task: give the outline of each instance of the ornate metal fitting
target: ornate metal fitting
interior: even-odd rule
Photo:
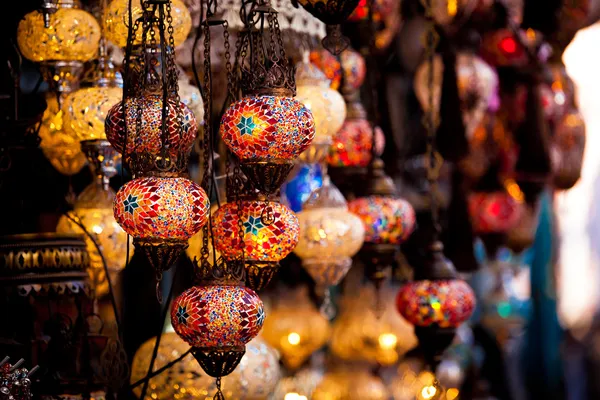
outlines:
[[[187,175],[188,158],[186,154],[168,154],[164,155],[145,152],[130,154],[127,158],[127,163],[132,171],[134,177],[147,176],[170,177],[176,177]]]
[[[110,144],[107,140],[99,139],[94,140],[89,140],[81,141],[81,150],[85,153],[92,171],[97,177],[102,178],[104,184],[108,184],[108,180],[117,174],[117,166],[120,161],[121,156]]]
[[[52,90],[58,93],[70,93],[79,88],[79,81],[84,69],[84,64],[79,61],[53,61],[51,62],[45,62],[41,64],[41,71],[44,78]]]
[[[286,56],[282,37],[277,19],[277,12],[268,3],[262,2],[252,3],[249,10],[245,7],[241,7],[240,14],[246,28],[242,33],[242,44],[240,54],[242,54],[241,69],[242,74],[241,87],[243,95],[271,95],[291,97],[295,96],[296,89],[295,78],[295,67],[290,64]],[[245,60],[246,53],[250,59]]]
[[[204,262],[194,259],[193,263],[197,270],[196,277],[201,285],[231,285],[244,286],[245,272],[243,261],[237,260],[225,261],[221,256],[217,261],[215,265],[211,265],[208,261]]]
[[[103,45],[101,44],[100,54],[94,65],[84,76],[81,82],[82,86],[109,87],[123,87],[123,78],[120,72],[116,68],[112,60],[103,49]]]
[[[256,291],[260,291],[267,287],[278,271],[280,266],[278,262],[270,261],[250,261],[246,260],[245,264],[246,272],[246,286],[247,286]]]
[[[192,348],[192,354],[206,373],[212,377],[219,378],[231,374],[239,364],[245,352],[245,346],[240,347],[206,348]]]
[[[384,163],[380,158],[376,157],[370,165],[369,164],[367,175],[368,176],[364,194],[366,196],[374,195],[385,196],[397,196],[397,191],[394,182],[384,171]]]
[[[336,56],[340,54],[349,47],[350,43],[349,39],[342,34],[341,25],[327,25],[326,28],[327,36],[322,39],[322,46]]]
[[[435,367],[439,362],[444,352],[451,344],[455,336],[456,328],[441,328],[435,324],[427,327],[415,326],[414,330],[419,342],[419,347],[426,361],[430,366]]]
[[[245,162],[240,164],[240,167],[256,189],[267,196],[276,193],[287,178],[294,164],[292,160],[258,160],[260,161]]]
[[[439,241],[434,241],[429,247],[424,260],[422,267],[415,269],[414,280],[441,280],[456,279],[457,275],[455,268],[451,261],[446,258],[443,253],[443,244]]]
[[[133,242],[135,248],[143,252],[147,257],[151,265],[157,273],[161,273],[171,268],[188,246],[188,242],[184,240],[168,239],[139,239],[135,238]]]
[[[32,400],[31,385],[31,376],[39,367],[35,367],[30,370],[19,367],[24,363],[24,359],[21,359],[14,364],[9,363],[10,358],[6,357],[0,363],[0,400]]]
[[[18,295],[26,296],[33,292],[38,294],[71,292],[75,293],[86,292],[90,287],[85,283],[88,276],[87,271],[90,261],[83,235],[71,235],[52,233],[42,233],[40,234],[29,234],[13,235],[0,237],[0,286],[16,286]]]
[[[166,77],[168,87],[169,95],[175,97],[177,94],[177,88],[173,82],[169,82],[169,77],[162,76],[162,66],[165,62],[165,58],[173,58],[173,50],[168,46],[164,47],[167,54],[163,55],[159,43],[146,43],[143,47],[139,45],[134,46],[131,53],[126,61],[129,65],[129,69],[127,75],[123,77],[123,85],[128,88],[128,96],[132,97],[143,92],[150,93],[162,93],[163,83]]]

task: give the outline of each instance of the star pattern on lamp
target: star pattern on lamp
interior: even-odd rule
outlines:
[[[139,207],[138,202],[137,204],[138,197],[130,194],[129,195],[125,200],[123,204],[124,204],[125,212],[127,212],[133,215],[135,210]]]
[[[189,316],[189,315],[185,306],[179,306],[177,310],[176,316],[178,320],[178,323],[183,325],[187,325],[187,319]]]
[[[249,216],[248,220],[243,223],[243,225],[245,228],[245,233],[251,233],[254,235],[258,235],[259,230],[263,228],[264,228],[264,224],[262,222],[260,217]]]
[[[241,116],[240,122],[236,125],[240,131],[242,136],[245,135],[252,135],[253,130],[255,129],[257,125],[253,122],[253,117],[247,117]]]

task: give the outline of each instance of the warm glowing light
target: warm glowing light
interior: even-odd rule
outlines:
[[[501,40],[499,45],[502,51],[506,53],[511,54],[515,53],[517,50],[517,45],[515,39],[511,37],[507,37]]]
[[[382,348],[387,349],[391,349],[395,347],[397,343],[397,336],[392,333],[383,333],[378,337],[379,344]]]
[[[421,396],[425,399],[429,399],[433,398],[436,394],[437,393],[437,389],[433,386],[425,386],[421,391]]]
[[[504,183],[504,185],[506,189],[510,196],[514,199],[519,202],[523,202],[524,200],[524,195],[519,186],[514,180],[510,179],[506,179]]]
[[[458,10],[458,0],[448,0],[447,9],[448,15],[450,16],[454,16],[457,14]]]
[[[451,388],[446,391],[446,400],[454,400],[458,398],[459,394],[459,390],[455,388]]]
[[[301,338],[299,334],[295,332],[293,332],[289,334],[287,338],[288,342],[293,345],[298,345],[300,342]]]

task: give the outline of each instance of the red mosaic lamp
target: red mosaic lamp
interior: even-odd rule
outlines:
[[[243,259],[244,266],[246,273],[246,284],[256,290],[261,290],[267,286],[279,268],[279,262],[294,250],[299,240],[299,224],[296,215],[283,204],[271,201],[247,200],[227,203],[220,207],[212,216],[212,224],[214,231],[216,249],[226,261],[231,263]],[[241,219],[241,233],[238,228]]]
[[[236,265],[220,262],[216,266],[197,265],[200,284],[192,287],[176,298],[171,307],[171,323],[176,333],[192,347],[192,353],[202,368],[208,375],[217,379],[217,393],[214,399],[223,399],[220,386],[221,377],[228,375],[238,366],[245,352],[245,345],[257,335],[262,327],[265,315],[262,301],[254,291],[240,283],[240,279],[243,275],[243,270],[235,270]]]
[[[296,91],[294,68],[289,62],[282,45],[276,42],[282,39],[277,19],[277,12],[270,5],[260,2],[257,18],[245,20],[246,32],[261,31],[260,35],[249,34],[243,41],[241,52],[248,55],[247,63],[241,65],[241,81],[243,97],[231,105],[225,112],[221,120],[220,134],[228,149],[238,158],[240,167],[253,186],[260,191],[263,196],[268,196],[277,192],[289,174],[297,157],[309,147],[315,135],[315,123],[311,111],[294,98]],[[258,48],[268,49],[259,53]]]
[[[359,254],[365,265],[368,277],[379,287],[388,274],[389,269],[395,264],[399,246],[409,238],[416,226],[416,216],[413,207],[405,200],[398,197],[396,188],[390,177],[385,174],[383,161],[377,158],[370,164],[367,181],[367,186],[360,197],[348,202],[348,210],[358,216],[363,223],[365,230],[365,240]]]
[[[168,177],[150,176],[135,179],[124,185],[116,195],[113,208],[115,219],[127,233],[133,237],[135,248],[143,251],[147,256],[150,264],[155,268],[159,282],[163,271],[168,269],[188,246],[188,240],[201,229],[208,219],[209,202],[205,192],[198,184],[186,178],[180,177]]]
[[[438,241],[434,241],[430,246],[422,265],[415,272],[414,281],[407,283],[399,290],[396,300],[397,310],[406,320],[415,326],[415,332],[425,357],[430,365],[435,365],[446,348],[451,344],[458,326],[469,319],[474,310],[476,302],[474,293],[470,286],[464,281],[456,278],[456,271],[453,264],[443,255],[443,245]]]

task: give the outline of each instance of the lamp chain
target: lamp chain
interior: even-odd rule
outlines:
[[[422,121],[426,131],[426,159],[427,177],[429,184],[430,206],[431,217],[434,230],[434,240],[437,240],[441,232],[441,227],[439,221],[439,211],[437,201],[437,183],[439,176],[439,171],[443,162],[441,155],[436,150],[436,133],[439,122],[439,118],[436,114],[434,95],[434,63],[436,47],[439,41],[439,35],[436,30],[436,26],[433,17],[433,0],[420,0],[425,8],[425,15],[427,22],[427,27],[423,35],[424,53],[425,59],[428,65],[427,85],[428,89],[428,108],[423,117]]]

